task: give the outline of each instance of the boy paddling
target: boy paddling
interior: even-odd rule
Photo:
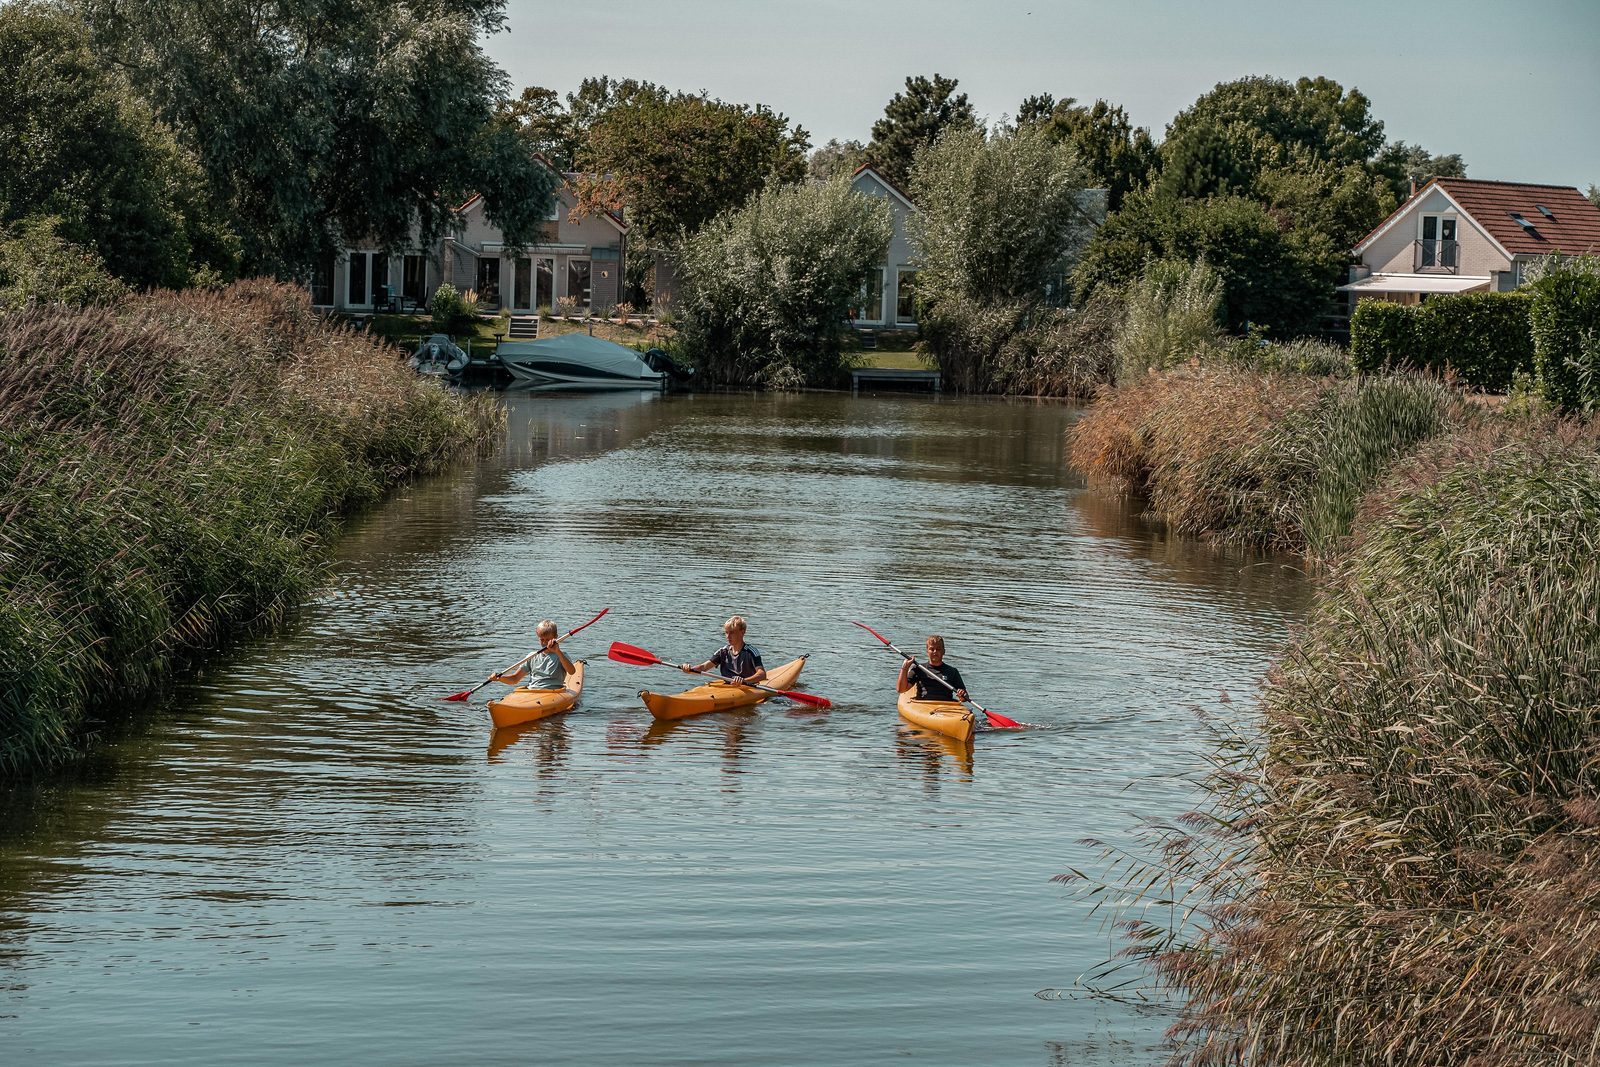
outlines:
[[[734,615],[725,622],[723,630],[727,643],[713,653],[707,661],[693,665],[682,665],[680,669],[687,673],[705,672],[717,667],[724,678],[735,684],[753,684],[763,682],[767,677],[759,650],[745,643],[747,623],[740,615]]]
[[[511,670],[495,675],[493,680],[508,684],[519,684],[526,689],[563,689],[566,676],[575,670],[574,664],[560,647],[557,625],[549,619],[538,622],[535,632],[541,648],[523,664]]]
[[[926,642],[927,662],[918,666],[909,658],[902,662],[896,685],[898,692],[905,692],[914,686],[916,690],[915,700],[967,701],[968,697],[961,674],[955,666],[944,661],[945,642],[941,635],[930,635]],[[945,684],[927,677],[927,671],[935,675]]]

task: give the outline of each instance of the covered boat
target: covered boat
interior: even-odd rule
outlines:
[[[643,387],[661,388],[667,375],[647,364],[635,350],[582,333],[572,333],[533,341],[508,341],[500,344],[497,351],[501,363],[519,385],[537,388],[637,389]]]
[[[449,336],[442,334],[434,334],[420,344],[409,361],[409,365],[420,374],[427,376],[458,376],[467,365],[468,359],[466,353],[452,342]]]
[[[975,715],[959,702],[951,700],[917,700],[914,687],[899,694],[897,704],[900,716],[911,724],[927,729],[962,742],[971,741],[975,728]]]
[[[574,671],[565,676],[563,689],[542,689],[516,688],[504,696],[487,704],[494,727],[498,729],[535,721],[570,710],[580,699],[584,676],[585,662],[581,660],[574,662]]]
[[[756,705],[769,699],[773,694],[747,686],[728,683],[720,680],[695,687],[678,694],[663,694],[641,690],[640,697],[656,720],[669,720]],[[793,689],[807,657],[803,656],[772,670],[761,684],[774,689]]]

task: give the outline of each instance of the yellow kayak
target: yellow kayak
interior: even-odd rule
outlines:
[[[963,742],[971,741],[975,728],[975,715],[957,700],[917,700],[914,695],[916,690],[913,688],[899,694],[897,705],[900,716],[912,724]]]
[[[656,720],[674,720],[696,715],[756,705],[768,700],[773,694],[747,686],[727,683],[720,680],[695,687],[678,694],[663,694],[641,690],[640,697]],[[760,684],[777,689],[793,689],[807,657],[803,656],[768,672],[767,678]]]
[[[516,688],[500,699],[488,701],[488,706],[494,727],[498,729],[534,721],[567,711],[574,707],[580,699],[586,662],[579,660],[574,663],[574,670],[565,676],[563,689],[542,689]]]

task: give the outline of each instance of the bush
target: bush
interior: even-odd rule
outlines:
[[[23,223],[12,234],[0,227],[0,312],[14,312],[39,304],[77,307],[110,305],[127,294],[127,287],[109,275],[102,260],[93,250],[72,244],[59,236],[53,219],[33,219]]]
[[[1530,326],[1531,297],[1525,292],[1456,294],[1435,297],[1420,305],[1403,305],[1371,300],[1359,301],[1351,319],[1351,356],[1357,370],[1365,372],[1404,368],[1442,372],[1451,371],[1467,386],[1504,394],[1518,371],[1531,371],[1535,361]]]
[[[478,313],[477,294],[472,291],[462,294],[449,282],[440,285],[430,298],[429,306],[433,328],[438,332],[456,334],[466,332],[472,325]]]
[[[1346,350],[1335,344],[1309,338],[1301,338],[1286,342],[1269,341],[1254,331],[1249,335],[1234,339],[1217,353],[1218,360],[1234,366],[1265,372],[1348,378],[1352,372],[1350,357]]]
[[[1541,391],[1547,400],[1566,411],[1590,413],[1600,406],[1600,259],[1585,257],[1574,260],[1556,260],[1546,265],[1532,287],[1534,294],[1530,318],[1534,352],[1534,364]]]
[[[822,185],[770,186],[744,207],[719,216],[684,243],[679,261],[682,290],[678,305],[685,344],[694,365],[712,381],[728,385],[781,387],[836,384],[844,372],[843,338],[848,326],[848,312],[870,272],[885,260],[892,231],[887,201],[854,193],[843,177]]]
[[[1193,263],[1151,262],[1126,293],[1124,323],[1115,340],[1116,380],[1122,383],[1142,376],[1152,370],[1162,370],[1193,359],[1204,359],[1219,344],[1221,335],[1217,320],[1222,298],[1221,278],[1201,259]]]

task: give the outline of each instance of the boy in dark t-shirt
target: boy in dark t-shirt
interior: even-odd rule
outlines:
[[[943,660],[945,645],[943,637],[939,635],[931,635],[926,642],[927,662],[916,667],[910,659],[903,661],[897,683],[897,692],[905,692],[914,686],[917,690],[915,700],[966,700],[968,696],[959,670]],[[942,679],[949,687],[927,677],[928,670]]]
[[[760,652],[754,647],[745,644],[746,622],[741,616],[735,615],[728,619],[723,628],[727,643],[703,663],[682,668],[688,673],[708,671],[714,667],[719,669],[723,677],[737,683],[749,684],[762,682],[766,676]]]

